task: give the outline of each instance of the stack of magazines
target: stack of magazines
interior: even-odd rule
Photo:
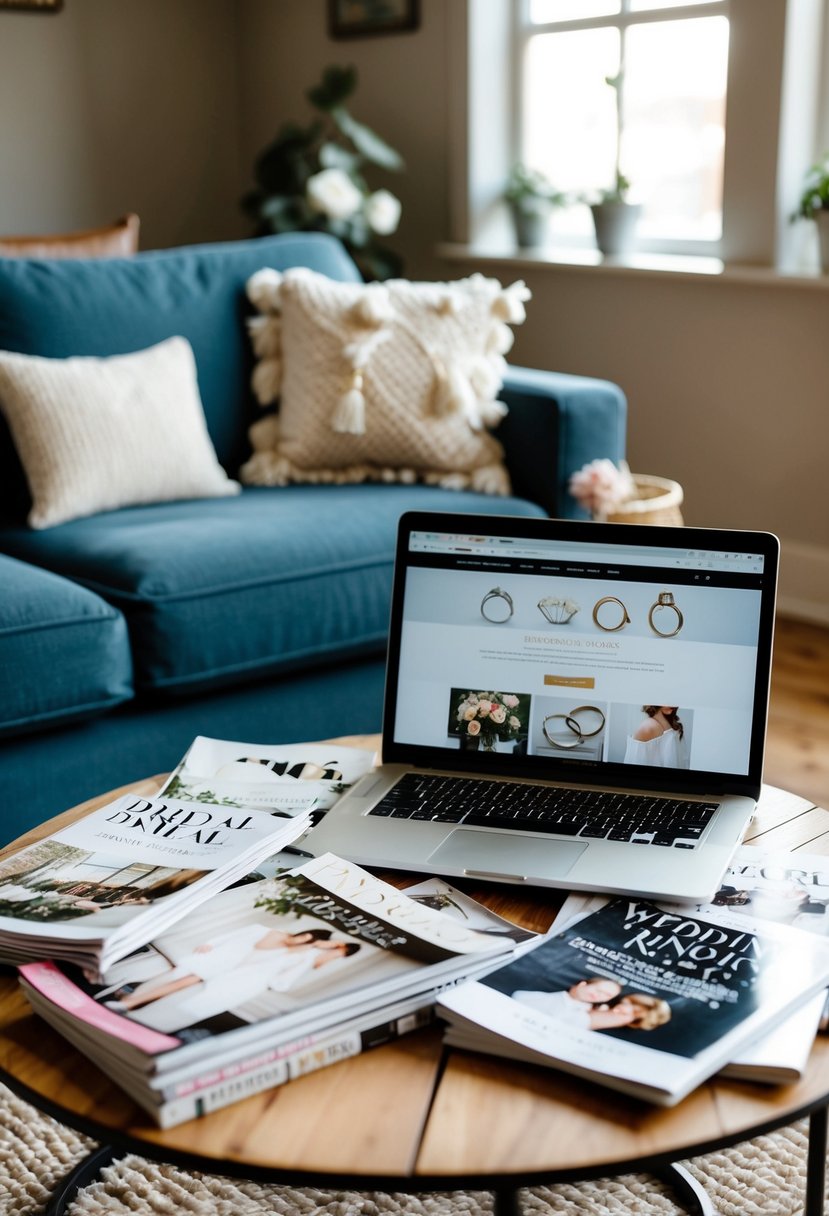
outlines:
[[[35,1010],[125,1089],[163,1127],[168,1127],[400,1035],[432,1018],[436,994],[456,982],[477,976],[532,944],[534,935],[501,919],[437,879],[403,892],[329,853],[272,878],[246,883],[215,896],[164,934],[109,969],[104,983],[92,983],[73,967],[49,961],[21,967],[22,986]]]
[[[308,814],[276,819],[268,812],[126,795],[41,841],[20,850],[0,864],[0,963],[19,963],[41,958],[73,962],[96,978],[119,959],[160,933],[214,894],[256,869],[257,865],[301,836],[311,822]]]
[[[447,1044],[554,1067],[660,1105],[672,1106],[718,1070],[755,1080],[792,1081],[801,1074],[822,1015],[829,975],[829,939],[768,914],[776,904],[789,907],[791,916],[809,900],[807,890],[793,875],[805,876],[802,859],[787,866],[754,850],[742,850],[715,905],[697,909],[636,899],[574,896],[566,901],[553,932],[526,955],[438,997],[438,1012],[448,1023]],[[813,901],[812,924],[817,927],[815,912],[826,914],[826,899]]]

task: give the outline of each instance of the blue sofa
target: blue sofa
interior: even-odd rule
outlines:
[[[510,410],[500,429],[515,494],[505,499],[416,485],[300,486],[246,489],[237,497],[156,504],[107,512],[37,532],[24,525],[29,493],[10,435],[0,417],[0,837],[3,842],[68,806],[123,783],[171,768],[196,734],[259,742],[289,742],[379,729],[395,522],[406,508],[571,516],[579,512],[565,492],[569,474],[591,458],[624,456],[625,400],[619,388],[606,382],[511,367],[502,396]],[[126,353],[181,333],[193,345],[208,428],[222,465],[234,474],[248,453],[247,428],[258,412],[249,390],[252,359],[244,323],[247,307],[243,285],[254,270],[304,265],[340,280],[357,280],[358,271],[339,243],[325,235],[305,234],[143,253],[132,259],[55,261],[0,258],[0,349],[57,358]]]

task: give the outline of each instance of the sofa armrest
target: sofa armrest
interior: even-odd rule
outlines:
[[[567,486],[570,475],[590,460],[605,457],[617,463],[624,458],[627,404],[622,390],[612,382],[561,373],[509,366],[500,397],[510,409],[496,433],[504,448],[514,494],[538,503],[552,516],[571,518],[587,518],[587,513],[568,495]]]

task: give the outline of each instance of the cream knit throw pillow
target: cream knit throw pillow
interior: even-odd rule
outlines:
[[[256,422],[249,431],[254,454],[240,471],[243,482],[274,486],[294,482],[422,481],[452,488],[502,494],[511,492],[500,443],[486,430],[499,422],[507,409],[497,398],[506,366],[504,356],[512,343],[511,325],[524,321],[524,302],[531,295],[521,281],[504,290],[497,281],[478,275],[450,283],[413,283],[402,279],[369,285],[337,282],[302,267],[282,273],[266,268],[249,279],[248,295],[259,313],[248,322],[258,362],[253,373],[253,390],[263,407],[279,401],[279,411]]]
[[[34,500],[28,520],[31,527],[39,530],[76,518],[125,506],[189,498],[218,497],[240,493],[240,484],[229,479],[219,464],[207,430],[197,382],[195,360],[189,343],[182,337],[174,337],[146,350],[107,358],[81,357],[54,359],[0,351],[0,408],[6,417]]]

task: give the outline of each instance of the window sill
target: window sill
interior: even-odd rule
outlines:
[[[450,261],[460,261],[537,270],[547,269],[564,272],[613,274],[618,276],[675,278],[705,281],[716,279],[730,283],[765,286],[769,285],[829,289],[829,274],[805,270],[789,272],[766,266],[728,264],[715,257],[637,253],[617,257],[603,256],[596,249],[546,247],[536,250],[512,248],[499,250],[456,243],[441,243],[437,248],[438,255]]]

